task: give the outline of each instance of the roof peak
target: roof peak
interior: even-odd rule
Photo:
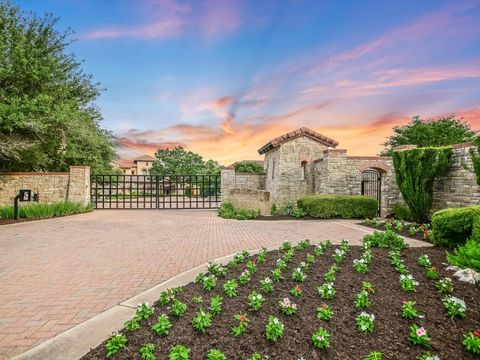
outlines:
[[[277,147],[278,147],[284,143],[300,137],[302,136],[306,136],[313,140],[323,144],[330,147],[336,147],[338,144],[338,142],[306,127],[302,127],[298,129],[282,135],[273,139],[263,146],[258,150],[259,154],[263,154]]]
[[[152,161],[156,160],[155,158],[149,155],[144,155],[138,158],[136,158],[132,161]]]

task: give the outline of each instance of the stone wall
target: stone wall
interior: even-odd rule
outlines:
[[[265,173],[237,172],[233,168],[228,168],[223,168],[221,171],[221,197],[222,201],[226,201],[231,199],[231,189],[244,189],[265,190]]]
[[[253,210],[260,213],[260,215],[270,215],[272,203],[271,201],[270,192],[262,190],[251,189],[245,188],[235,188],[230,191],[230,198],[232,202],[233,207],[237,209],[246,209]]]
[[[69,172],[43,173],[28,172],[0,173],[0,205],[12,205],[15,197],[21,189],[29,189],[38,194],[38,203],[52,203],[66,201],[70,201],[84,204],[86,206],[90,201],[90,168],[87,166],[71,166]]]
[[[314,193],[314,185],[312,169],[312,164],[314,160],[323,156],[323,151],[329,147],[307,137],[303,136],[284,143],[281,146],[266,153],[264,165],[266,169],[266,184],[265,189],[271,192],[272,196],[272,202],[278,205],[289,203],[295,203],[300,197]]]

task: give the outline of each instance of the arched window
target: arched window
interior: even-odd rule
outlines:
[[[306,166],[307,168],[307,161],[302,161],[301,164],[302,170],[301,174],[301,178],[302,180],[306,180],[307,171]]]

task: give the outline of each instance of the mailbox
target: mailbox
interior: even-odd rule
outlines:
[[[20,195],[19,200],[19,201],[24,202],[30,202],[31,200],[32,195],[32,191],[31,190],[27,190],[21,189],[19,195]]]

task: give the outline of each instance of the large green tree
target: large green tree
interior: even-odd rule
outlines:
[[[179,146],[172,149],[159,149],[155,154],[156,159],[153,163],[150,174],[167,175],[201,175],[199,174],[212,175],[220,173],[220,167],[217,161],[211,160],[206,161],[199,155],[190,151],[186,151],[183,147]]]
[[[475,139],[477,132],[471,129],[470,125],[461,118],[458,119],[453,115],[438,119],[422,119],[418,116],[413,117],[409,124],[402,126],[395,126],[393,129],[394,134],[390,136],[384,144],[385,149],[380,155],[391,156],[393,152],[392,148],[403,145],[416,145],[419,147],[434,147],[443,146],[472,141]]]
[[[71,31],[59,32],[56,28],[58,19],[49,14],[42,16],[27,14],[9,2],[2,2],[0,6],[0,171],[66,171],[69,165],[90,165],[93,172],[110,172],[112,162],[116,157],[114,135],[100,127],[101,115],[94,102],[100,93],[99,85],[93,82],[92,76],[84,73],[80,62],[67,50],[70,43]]]

